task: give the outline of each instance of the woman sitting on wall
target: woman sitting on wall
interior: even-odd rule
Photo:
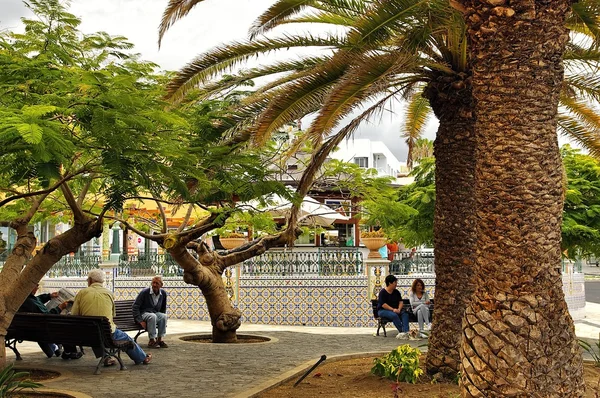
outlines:
[[[430,312],[429,308],[430,302],[427,292],[425,292],[425,286],[422,279],[416,278],[412,284],[411,291],[409,298],[413,313],[417,316],[419,328],[419,337],[422,338],[428,337],[422,332],[425,330],[430,330]]]

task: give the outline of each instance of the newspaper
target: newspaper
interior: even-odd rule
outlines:
[[[75,293],[65,288],[61,288],[58,292],[58,297],[52,299],[45,304],[49,310],[58,306],[64,302],[70,301],[66,308],[63,312],[70,312],[72,307],[72,302],[75,297]]]

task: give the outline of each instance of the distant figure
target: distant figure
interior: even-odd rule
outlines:
[[[87,281],[88,287],[79,291],[76,296],[74,302],[71,312],[72,315],[97,316],[105,316],[110,322],[114,341],[132,341],[134,346],[126,351],[127,355],[137,364],[148,364],[151,360],[153,354],[146,354],[132,338],[116,327],[113,321],[115,314],[114,298],[112,292],[103,287],[104,279],[104,272],[98,268],[89,272]],[[108,360],[104,363],[107,366],[116,364],[114,361]],[[99,352],[95,352],[98,357]]]
[[[411,289],[411,293],[409,297],[413,313],[416,314],[419,327],[419,337],[422,338],[428,337],[422,332],[425,330],[430,330],[430,313],[429,306],[431,303],[427,294],[423,280],[418,278],[414,280]]]
[[[166,311],[167,303],[167,295],[166,291],[162,289],[163,283],[161,276],[156,276],[152,279],[151,288],[144,288],[138,295],[132,309],[134,318],[142,327],[148,331],[149,335],[149,340],[148,347],[161,348],[168,348],[168,344],[162,340],[166,333],[167,319]]]
[[[381,289],[378,296],[378,313],[379,317],[385,318],[393,322],[394,325],[399,332],[396,338],[401,339],[409,339],[409,316],[403,307],[402,298],[400,292],[396,289],[397,285],[397,278],[393,275],[388,275],[385,279],[386,287]]]
[[[59,314],[70,304],[67,301],[63,302],[56,307],[49,310],[45,305],[50,299],[58,297],[58,292],[47,293],[36,296],[35,295],[39,287],[39,284],[34,287],[29,295],[19,309],[18,312],[50,314]],[[64,351],[62,353],[59,345],[52,343],[41,343],[37,343],[48,358],[52,358],[54,355],[58,357],[62,355],[62,359],[81,359],[82,353],[77,351],[76,346],[64,345]]]
[[[393,261],[394,253],[398,252],[399,248],[399,247],[398,243],[390,241],[386,244],[388,251],[388,255],[387,259],[390,261]]]

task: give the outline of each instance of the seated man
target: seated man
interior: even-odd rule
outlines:
[[[151,288],[145,288],[139,293],[132,308],[134,320],[149,332],[149,340],[148,347],[157,347],[168,348],[168,345],[163,340],[166,330],[167,318],[166,314],[167,298],[167,293],[162,289],[163,283],[161,276],[156,276],[152,279]]]
[[[72,315],[97,316],[103,316],[109,319],[113,333],[113,340],[118,341],[132,341],[134,346],[126,351],[127,355],[137,364],[148,364],[151,360],[153,354],[147,354],[134,342],[132,338],[122,331],[117,329],[113,321],[115,310],[114,300],[112,292],[102,286],[104,282],[104,271],[97,269],[89,272],[87,281],[88,287],[79,291],[76,296],[74,302],[71,312]],[[113,365],[114,361],[108,361],[104,365]]]
[[[378,296],[378,313],[379,317],[390,319],[399,332],[396,338],[401,339],[409,339],[409,315],[403,308],[402,298],[400,292],[396,289],[397,285],[397,278],[393,275],[388,275],[385,279],[386,287],[381,289]]]
[[[35,295],[40,285],[36,285],[19,309],[18,312],[59,314],[68,306],[69,302],[63,302],[60,305],[49,310],[45,305],[50,299],[58,297],[58,293],[56,292],[42,294],[36,297]],[[48,358],[55,356],[61,356],[61,349],[55,343],[37,343]],[[76,346],[65,345],[62,355],[62,359],[81,359],[82,353],[77,351]]]

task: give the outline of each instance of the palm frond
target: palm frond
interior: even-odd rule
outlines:
[[[285,124],[298,119],[321,108],[325,98],[335,83],[343,74],[345,68],[341,67],[338,69],[322,69],[292,82],[277,89],[271,98],[271,104],[260,117],[256,127],[255,142],[259,145],[267,141],[273,132]]]
[[[360,58],[358,65],[351,61],[347,63],[351,66],[329,94],[318,115],[310,127],[308,137],[317,143],[335,127],[340,120],[367,99],[380,95],[386,91],[389,86],[389,78],[399,72],[404,73],[413,66],[414,57],[399,57],[395,53]]]
[[[261,67],[253,68],[246,71],[242,71],[236,75],[227,76],[216,82],[207,84],[202,87],[199,99],[207,98],[241,85],[249,83],[254,79],[289,72],[299,72],[307,70],[328,61],[329,57],[324,56],[322,57],[308,57],[297,60],[275,62],[275,63]],[[275,87],[289,81],[287,77],[296,78],[300,76],[295,73],[291,73],[271,83],[262,85],[257,91],[263,92],[267,86]]]
[[[399,31],[404,31],[410,26],[415,26],[419,24],[419,18],[427,8],[428,0],[375,0],[365,14],[355,22],[352,28],[352,32],[348,39],[349,43],[355,46],[373,45],[379,43],[387,41]]]
[[[558,122],[557,127],[560,134],[569,138],[577,142],[588,150],[591,155],[600,159],[600,131],[591,131],[588,127],[575,117],[560,113],[557,117]]]
[[[159,28],[159,33],[158,46],[160,47],[163,37],[166,32],[175,22],[184,17],[193,9],[196,5],[205,0],[170,0],[163,14]]]
[[[319,47],[332,48],[345,45],[343,39],[333,35],[329,35],[325,37],[315,37],[309,34],[304,36],[289,36],[285,35],[281,37],[255,41],[235,42],[215,48],[199,56],[179,71],[167,86],[167,98],[174,101],[181,100],[189,90],[217,75],[227,72],[236,66],[254,56],[292,47]]]
[[[251,40],[257,36],[265,33],[289,18],[299,13],[304,9],[316,3],[316,0],[278,0],[278,1],[257,18],[257,19],[253,24],[249,32],[249,36]]]
[[[599,24],[600,20],[600,3],[595,0],[582,0],[571,4],[572,13],[567,21],[567,27],[571,30],[586,35],[591,41],[591,46],[597,49],[600,45],[600,28]]]
[[[577,96],[584,99],[600,102],[600,76],[596,73],[578,73],[580,74],[564,76],[563,88],[560,100],[562,102],[564,98],[569,97]]]
[[[401,128],[401,137],[406,138],[407,142],[409,140],[415,141],[422,136],[425,127],[431,116],[432,111],[428,100],[422,96],[422,91],[413,94],[408,103],[403,124]]]

